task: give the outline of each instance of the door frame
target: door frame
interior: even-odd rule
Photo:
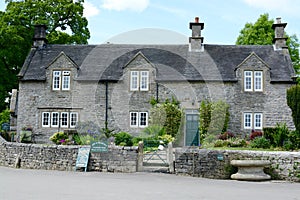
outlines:
[[[187,124],[187,115],[198,115],[200,118],[200,115],[199,110],[193,109],[186,109],[185,112],[185,118],[184,133],[184,146],[188,146],[186,144],[187,128],[186,126]],[[199,146],[201,145],[200,142],[200,134],[199,136],[199,140],[198,142]],[[199,120],[198,124],[198,126],[200,122]]]

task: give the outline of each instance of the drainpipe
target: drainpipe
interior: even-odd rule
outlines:
[[[159,85],[160,84],[156,83],[156,100],[157,104],[159,100]]]
[[[105,84],[105,105],[106,103],[105,110],[105,127],[107,130],[108,118],[108,81],[106,81]]]

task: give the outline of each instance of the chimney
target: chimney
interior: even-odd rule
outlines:
[[[277,18],[276,19],[276,23],[273,24],[271,28],[275,30],[275,38],[273,40],[275,50],[284,50],[284,51],[288,50],[288,46],[286,44],[287,37],[284,37],[284,32],[285,34],[284,28],[286,27],[287,23],[282,23],[280,17],[279,17]]]
[[[46,25],[35,25],[33,41],[33,46],[36,47],[42,47],[47,43],[46,36]]]
[[[204,27],[204,23],[199,23],[199,17],[195,17],[195,22],[191,22],[190,24],[190,28],[192,31],[192,37],[189,37],[190,49],[190,51],[198,52],[203,51],[203,37],[201,37],[201,29],[202,31]]]

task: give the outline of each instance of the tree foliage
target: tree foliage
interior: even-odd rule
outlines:
[[[292,112],[293,121],[297,131],[300,133],[300,85],[296,85],[294,86],[293,86],[287,90],[287,103],[290,108],[291,108]]]
[[[272,25],[274,22],[274,20],[270,19],[268,14],[262,14],[253,25],[253,23],[246,23],[244,28],[240,31],[240,34],[237,39],[236,42],[237,45],[272,45],[275,34],[274,30],[272,29]],[[288,39],[287,40],[287,44],[289,51],[295,70],[298,71],[300,68],[299,46],[299,44],[298,37],[294,34],[290,36],[286,33],[285,34]]]
[[[153,107],[150,111],[150,125],[156,125],[164,128],[165,132],[167,135],[171,135],[172,137],[176,137],[178,133],[180,127],[181,121],[182,112],[179,106],[177,101],[173,99],[172,102],[167,101],[161,104],[159,103],[153,106]]]
[[[200,137],[200,141],[202,144],[204,140],[208,135],[212,136],[216,136],[223,133],[227,131],[229,121],[230,117],[229,110],[229,106],[226,102],[222,101],[211,102],[209,101],[203,101],[201,102],[200,111],[200,121],[199,125]]]
[[[0,111],[5,109],[6,105],[4,101],[9,95],[8,93],[14,88],[17,88],[17,83],[18,81],[16,76],[21,68],[28,53],[32,45],[32,41],[34,30],[34,25],[39,24],[43,24],[47,26],[47,36],[48,43],[65,44],[86,44],[90,36],[87,26],[87,19],[83,17],[83,0],[72,1],[68,0],[6,0],[7,5],[5,12],[0,12],[0,68],[1,72],[0,79]]]

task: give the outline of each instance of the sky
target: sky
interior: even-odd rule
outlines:
[[[296,34],[300,40],[300,1],[294,0],[195,0],[85,0],[84,7],[84,16],[88,19],[91,36],[89,40],[89,44],[116,43],[134,43],[138,44],[142,43],[151,44],[183,44],[188,43],[188,37],[192,34],[188,24],[193,21],[196,16],[200,18],[200,22],[204,22],[204,29],[202,32],[205,44],[234,44],[241,30],[247,22],[253,23],[258,19],[261,14],[268,13],[270,19],[282,18],[282,22],[288,23],[286,31],[289,35]],[[5,11],[5,6],[4,0],[0,0],[0,10]]]

